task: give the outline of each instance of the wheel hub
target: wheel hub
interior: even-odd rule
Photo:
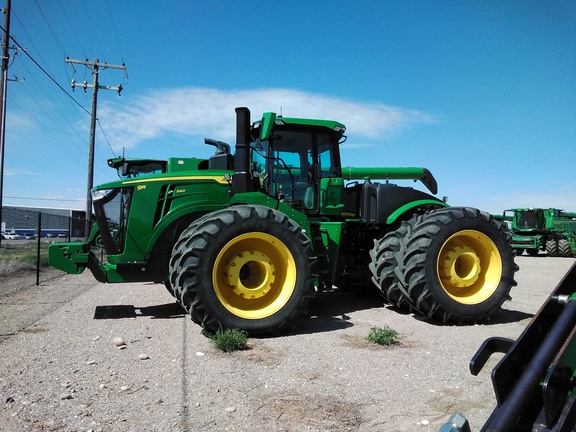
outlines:
[[[235,294],[248,299],[256,299],[265,296],[268,291],[272,288],[275,278],[275,272],[273,264],[269,258],[262,252],[246,251],[235,254],[229,261],[224,263],[223,272],[229,286]]]
[[[297,275],[295,261],[290,251],[283,242],[270,234],[259,232],[249,232],[235,237],[223,246],[215,260],[212,274],[213,285],[216,295],[224,307],[234,315],[247,319],[262,319],[272,315],[284,307],[291,297],[294,291]]]
[[[481,263],[479,258],[473,249],[466,245],[458,245],[452,247],[446,251],[445,260],[441,269],[441,278],[451,285],[455,287],[463,288],[471,286],[477,281],[481,272]]]
[[[446,294],[454,300],[460,303],[469,305],[478,304],[489,298],[494,293],[498,286],[502,272],[502,263],[497,245],[485,234],[475,230],[462,230],[454,234],[445,241],[438,255],[437,264],[438,278]]]

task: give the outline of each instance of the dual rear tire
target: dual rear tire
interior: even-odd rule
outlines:
[[[547,239],[545,246],[546,250],[548,256],[553,257],[570,257],[575,256],[572,250],[569,242],[566,237],[562,237],[556,238],[557,237],[552,237]]]
[[[511,287],[517,284],[512,277],[517,268],[514,262],[514,253],[509,243],[509,238],[500,224],[488,214],[472,208],[441,208],[422,215],[417,215],[402,224],[398,230],[389,233],[376,242],[371,254],[370,268],[373,281],[383,296],[391,303],[400,308],[420,313],[440,322],[463,324],[488,319],[499,311],[504,301],[508,300]]]

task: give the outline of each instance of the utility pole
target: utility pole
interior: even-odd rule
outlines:
[[[84,65],[91,69],[93,77],[93,84],[85,82],[79,83],[73,79],[71,83],[73,91],[77,87],[82,87],[86,93],[87,88],[92,88],[91,119],[89,145],[88,177],[87,182],[86,218],[85,220],[85,240],[89,237],[91,225],[92,201],[91,190],[93,186],[94,158],[95,138],[97,115],[97,96],[100,89],[117,91],[120,96],[122,89],[122,85],[116,86],[101,86],[99,83],[99,74],[100,68],[105,69],[109,68],[116,69],[120,69],[126,71],[125,65],[110,65],[106,63],[100,63],[97,58],[92,62],[85,60],[75,60],[67,58],[65,61],[68,63]]]
[[[6,6],[4,11],[5,15],[4,38],[2,49],[1,74],[0,95],[0,108],[1,112],[0,117],[0,222],[2,221],[3,215],[3,185],[4,169],[5,137],[6,115],[7,76],[9,55],[10,20],[11,4],[11,0],[6,0]],[[0,245],[1,243],[1,236],[0,238]]]

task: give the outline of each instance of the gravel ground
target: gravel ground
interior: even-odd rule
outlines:
[[[515,275],[519,285],[512,290],[513,301],[505,303],[503,315],[490,324],[463,327],[438,325],[382,305],[381,299],[338,292],[320,294],[311,307],[310,314],[293,333],[274,338],[249,339],[249,350],[225,354],[216,350],[193,322],[185,316],[162,285],[142,284],[109,285],[96,283],[89,273],[77,276],[66,276],[0,298],[0,397],[0,429],[8,431],[437,431],[453,412],[462,411],[469,419],[473,431],[478,431],[496,405],[489,375],[500,356],[494,356],[477,378],[468,373],[468,362],[485,338],[498,335],[516,339],[575,260],[571,259],[521,256],[515,259],[521,270]],[[399,333],[399,343],[387,349],[365,341],[371,327],[389,325]],[[118,348],[113,341],[120,336],[126,344]]]

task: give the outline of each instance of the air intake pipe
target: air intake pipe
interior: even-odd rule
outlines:
[[[254,183],[251,176],[250,169],[250,156],[249,152],[250,134],[250,112],[248,108],[244,107],[239,107],[235,109],[236,113],[236,133],[235,170],[230,193],[232,196],[237,193],[248,192],[255,191]]]

